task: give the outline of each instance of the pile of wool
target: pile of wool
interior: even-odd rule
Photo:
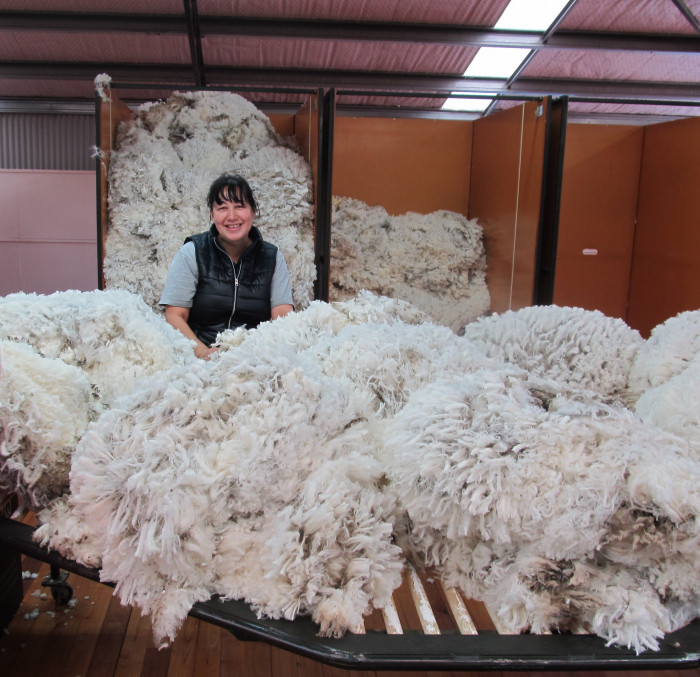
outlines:
[[[255,354],[288,345],[330,378],[347,381],[348,387],[365,392],[372,397],[375,411],[384,417],[391,416],[402,407],[412,391],[444,375],[469,372],[488,365],[493,367],[496,361],[485,357],[479,349],[444,326],[429,322],[426,315],[407,302],[363,292],[351,300],[329,304],[314,302],[303,312],[288,315],[273,322],[261,324],[255,331],[236,330],[220,334],[219,340],[221,347],[242,346],[249,352]]]
[[[464,328],[464,336],[488,355],[519,367],[532,374],[557,381],[569,391],[586,390],[594,391],[609,401],[620,401],[626,405],[634,402],[636,395],[630,392],[628,381],[633,360],[645,342],[640,334],[618,318],[608,317],[599,311],[550,305],[546,306],[533,306],[477,319]]]
[[[654,328],[649,338],[638,352],[632,365],[630,376],[631,388],[639,394],[634,411],[640,419],[686,438],[700,459],[700,311],[688,311],[679,314]]]
[[[561,394],[562,384],[513,368],[494,371],[489,369],[436,381],[417,391],[386,425],[384,443],[391,469],[388,476],[410,526],[408,538],[415,557],[434,567],[448,583],[459,585],[471,598],[483,600],[512,631],[544,632],[584,624],[601,636],[639,651],[658,647],[658,638],[700,614],[700,459],[694,456],[685,440],[638,421],[628,408],[607,404],[595,393]]]
[[[363,289],[355,298],[346,301],[330,303],[314,301],[303,311],[289,314],[272,322],[261,323],[254,331],[240,328],[223,332],[217,336],[217,346],[224,350],[245,344],[250,351],[266,350],[278,343],[292,346],[297,353],[314,346],[323,336],[333,336],[349,324],[361,324],[373,322],[385,323],[420,324],[429,320],[428,316],[408,303],[401,300],[378,296]]]
[[[260,209],[256,222],[264,238],[280,248],[289,268],[296,308],[304,308],[312,300],[315,275],[313,236],[313,193],[310,167],[293,147],[295,141],[276,135],[268,117],[239,95],[225,92],[176,92],[167,101],[145,104],[137,110],[135,118],[120,125],[109,168],[109,224],[105,245],[104,274],[107,287],[126,289],[140,295],[152,308],[157,306],[170,262],[186,237],[208,229],[211,223],[206,202],[209,185],[224,172],[238,173],[247,179],[256,194]]]
[[[371,207],[357,199],[333,197],[330,278],[330,301],[344,300],[354,296],[364,288],[379,294],[405,300],[427,313],[436,322],[458,332],[468,323],[487,312],[490,307],[490,298],[486,282],[486,261],[482,229],[476,220],[469,220],[458,213],[442,210],[426,215],[414,213],[391,216],[380,206]]]
[[[80,368],[87,376],[103,406],[108,406],[119,396],[132,390],[137,380],[152,373],[178,365],[188,364],[196,361],[191,342],[168,324],[162,316],[156,313],[136,295],[123,290],[113,290],[84,292],[72,290],[48,295],[17,293],[0,298],[0,338],[30,345],[42,356],[60,360],[66,364]]]
[[[545,308],[503,316],[512,334],[512,347],[496,316],[477,321],[460,337],[405,301],[364,292],[352,299],[330,303],[312,302],[306,309],[249,330],[238,329],[218,335],[219,350],[210,361],[195,360],[187,343],[187,360],[141,378],[90,425],[75,449],[69,493],[43,512],[37,538],[67,556],[102,568],[103,579],[115,582],[118,596],[151,616],[158,643],[173,637],[193,603],[215,594],[245,600],[260,613],[276,618],[310,614],[325,634],[336,635],[353,628],[371,607],[382,607],[400,581],[401,545],[413,559],[434,567],[447,582],[484,601],[512,631],[562,629],[583,624],[610,641],[640,649],[657,647],[657,638],[700,614],[700,459],[687,439],[638,418],[624,404],[630,366],[642,340],[624,325],[578,309]]]
[[[255,609],[272,617],[292,618],[297,614],[310,614],[324,633],[337,635],[356,625],[371,606],[382,607],[400,582],[400,549],[392,543],[393,500],[384,490],[383,469],[377,458],[377,431],[371,398],[342,381],[324,377],[314,365],[281,343],[273,350],[251,354],[249,344],[220,351],[211,359],[153,374],[93,423],[78,445],[71,470],[71,493],[67,506],[41,515],[47,521],[36,533],[41,542],[59,550],[67,547],[65,531],[72,533],[77,523],[85,524],[81,546],[67,554],[99,556],[102,580],[116,581],[116,592],[124,604],[135,604],[152,617],[157,643],[173,637],[193,603],[215,594],[247,600]]]
[[[43,506],[67,490],[71,455],[90,421],[97,418],[98,406],[92,395],[91,385],[82,370],[56,359],[42,357],[29,345],[8,341],[0,341],[0,501],[14,492],[33,509]]]

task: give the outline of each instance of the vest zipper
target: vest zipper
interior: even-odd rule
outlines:
[[[234,279],[234,295],[233,306],[231,314],[229,318],[228,325],[227,329],[230,329],[232,320],[236,310],[237,300],[237,295],[239,283],[239,279],[242,269],[242,262],[241,260],[238,275],[236,272],[236,266],[232,259],[228,256],[232,264]]]
[[[229,259],[231,263],[234,277],[234,297],[232,310],[227,325],[227,329],[231,329],[231,323],[236,310],[237,300],[237,294],[239,283],[239,278],[242,271],[242,261],[241,259],[238,274],[236,274],[236,265],[226,250],[215,239],[215,244]]]

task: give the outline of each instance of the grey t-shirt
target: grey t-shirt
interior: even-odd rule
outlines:
[[[187,308],[191,308],[198,281],[198,269],[196,258],[195,246],[193,242],[186,242],[174,256],[166,277],[164,288],[159,302],[161,306],[168,305]],[[271,307],[286,304],[293,305],[290,279],[285,260],[279,248],[277,252],[276,265],[271,284]]]

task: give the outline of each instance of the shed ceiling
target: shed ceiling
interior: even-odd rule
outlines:
[[[470,117],[477,115],[440,111],[451,91],[470,96],[495,96],[491,111],[541,96],[568,97],[570,118],[647,123],[700,114],[700,0],[572,0],[547,34],[493,30],[509,0],[170,0],[3,0],[0,11],[0,110],[38,110],[93,106],[95,75],[107,72],[120,99],[133,104],[167,97],[173,89],[223,88],[238,91],[263,109],[294,109],[316,88],[336,88],[339,113],[401,116]],[[463,77],[464,72],[481,45],[531,48],[530,57],[510,81]]]

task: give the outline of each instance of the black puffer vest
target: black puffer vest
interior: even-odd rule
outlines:
[[[209,231],[186,238],[185,242],[192,241],[195,246],[198,269],[198,284],[188,319],[188,323],[198,338],[207,345],[211,345],[220,331],[241,326],[252,328],[271,318],[270,296],[272,279],[276,264],[277,247],[264,241],[257,228],[252,227],[250,233],[251,244],[234,267],[233,261],[218,242],[216,229],[213,224]]]

